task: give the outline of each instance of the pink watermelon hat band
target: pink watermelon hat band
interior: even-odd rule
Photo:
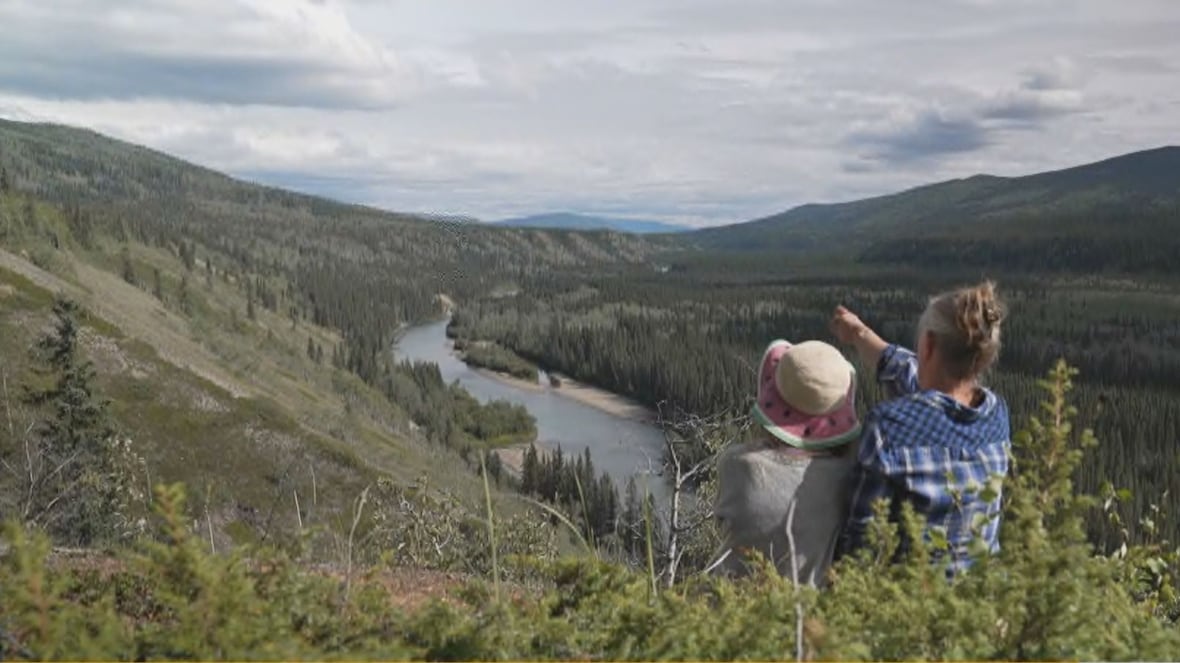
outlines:
[[[855,368],[845,360],[850,376],[847,395],[830,411],[820,414],[809,414],[788,403],[780,393],[776,380],[776,372],[781,359],[795,346],[784,340],[776,340],[769,345],[760,363],[757,399],[752,409],[753,418],[778,440],[795,447],[805,449],[825,449],[845,444],[858,437],[862,429],[855,410],[855,393],[856,387]]]

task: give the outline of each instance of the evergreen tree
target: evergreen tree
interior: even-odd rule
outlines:
[[[529,495],[535,494],[538,490],[538,476],[540,468],[537,451],[535,445],[530,445],[524,454],[522,463],[521,480],[521,490],[524,494]]]
[[[191,313],[192,304],[189,291],[188,275],[182,275],[178,296],[180,308],[186,315]]]
[[[34,428],[37,458],[29,460],[30,485],[26,488],[30,497],[24,508],[26,522],[44,528],[58,541],[72,545],[86,545],[116,537],[126,522],[126,499],[133,494],[125,462],[127,449],[115,438],[106,403],[96,392],[96,378],[92,364],[80,356],[78,344],[77,304],[59,297],[53,304],[54,328],[38,341],[34,353],[48,386],[26,388],[25,397],[27,403],[44,411],[46,416]]]
[[[153,295],[163,303],[164,296],[162,280],[162,276],[159,268],[153,268]]]
[[[181,257],[187,271],[192,272],[195,266],[195,247],[192,243],[182,242],[180,246]]]
[[[23,209],[23,220],[26,227],[31,230],[35,230],[37,227],[37,219],[36,210],[32,198],[26,198]]]
[[[124,246],[121,252],[122,274],[122,278],[128,283],[134,285],[138,285],[138,281],[128,248]]]

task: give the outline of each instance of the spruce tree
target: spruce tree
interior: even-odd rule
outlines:
[[[181,242],[181,257],[187,271],[192,272],[195,266],[195,246],[191,243]]]
[[[33,230],[37,229],[37,218],[35,206],[31,198],[25,200],[22,217],[25,225],[28,229]]]
[[[178,296],[180,308],[186,315],[191,313],[191,304],[192,304],[189,292],[188,275],[182,275]]]
[[[134,285],[138,285],[140,281],[136,277],[136,265],[131,262],[131,252],[124,246],[123,251],[119,253],[123,263],[123,280]]]
[[[159,268],[154,268],[153,273],[153,295],[162,302],[164,298],[162,280],[162,276]]]
[[[643,505],[633,474],[628,480],[625,491],[625,500],[624,507],[617,526],[618,533],[623,550],[630,554],[635,553],[640,538],[639,534],[642,530],[643,518]]]
[[[35,425],[36,458],[29,460],[30,482],[24,516],[27,523],[45,528],[56,541],[72,545],[89,545],[99,540],[114,538],[117,533],[120,520],[126,515],[122,504],[128,493],[128,485],[119,465],[121,451],[110,422],[107,402],[97,394],[95,373],[92,364],[81,356],[78,347],[78,306],[72,301],[59,297],[53,304],[54,326],[35,346],[34,355],[40,366],[39,371],[49,386],[25,387],[25,402],[45,412],[45,418]]]
[[[538,486],[540,466],[537,451],[535,445],[530,445],[528,449],[525,451],[522,463],[521,480],[521,491],[527,495],[531,495],[537,492]]]

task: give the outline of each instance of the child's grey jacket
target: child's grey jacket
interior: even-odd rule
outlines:
[[[718,462],[718,496],[714,510],[724,537],[722,549],[714,559],[727,555],[715,568],[716,572],[742,576],[747,565],[739,549],[755,549],[774,564],[783,577],[792,578],[791,542],[786,532],[790,514],[798,583],[821,586],[824,575],[832,560],[837,540],[847,515],[849,496],[848,482],[856,454],[806,456],[776,441],[767,440],[735,445],[724,451]]]

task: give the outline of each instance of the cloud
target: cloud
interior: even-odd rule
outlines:
[[[1166,75],[1179,73],[1180,69],[1175,62],[1149,54],[1135,53],[1121,53],[1117,54],[1090,55],[1086,60],[1098,68],[1109,69],[1121,73],[1129,74]]]
[[[935,104],[912,103],[892,112],[890,118],[850,132],[845,140],[859,151],[859,158],[842,162],[841,169],[847,173],[858,174],[918,161],[929,161],[949,155],[984,151],[1006,140],[1005,135],[1015,131],[1044,130],[1066,115],[1095,112],[1098,104],[1088,99],[1082,88],[1089,76],[1067,58],[1055,58],[1051,63],[1026,68],[1015,87],[985,93],[953,86],[932,90],[935,96],[944,98]]]
[[[981,116],[988,119],[1011,120],[1019,123],[1032,124],[1062,115],[1086,110],[1086,101],[1081,88],[1086,77],[1074,63],[1067,59],[1057,59],[1052,65],[1030,68],[1018,88],[1001,94],[983,104]]]
[[[842,200],[980,172],[1019,174],[1071,165],[1175,141],[1175,110],[1180,100],[1179,8],[1170,0],[1141,0],[1135,13],[1103,0],[1077,0],[1064,12],[1059,2],[918,2],[903,11],[875,0],[777,2],[773,0],[609,0],[587,4],[521,0],[400,2],[361,0],[137,0],[97,4],[86,0],[0,0],[0,115],[85,126],[237,175],[391,209],[495,218],[560,209],[706,224],[741,221],[807,202]]]
[[[885,128],[856,131],[849,136],[849,141],[866,149],[872,158],[889,162],[903,162],[934,157],[940,155],[977,150],[988,145],[988,130],[978,121],[969,117],[954,118],[936,110],[927,110]]]
[[[1078,90],[1052,90],[1042,91],[1027,89],[1022,89],[1017,91],[1006,93],[987,103],[981,110],[981,116],[988,119],[1009,120],[1026,124],[1033,124],[1058,116],[1086,110],[1084,95]]]
[[[230,104],[259,104],[345,108],[386,108],[421,89],[428,74],[389,48],[376,44],[356,31],[338,6],[329,2],[247,0],[225,3],[197,3],[139,0],[103,6],[77,0],[56,3],[10,2],[0,5],[0,17],[5,25],[5,39],[0,44],[0,88],[39,96],[72,99],[168,99]]]
[[[1031,68],[1027,72],[1021,88],[1030,91],[1045,91],[1068,90],[1076,88],[1081,80],[1080,71],[1070,59],[1058,58],[1049,66]]]

